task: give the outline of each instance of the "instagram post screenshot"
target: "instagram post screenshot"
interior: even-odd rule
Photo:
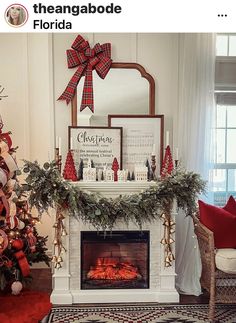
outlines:
[[[1,0],[0,5],[0,323],[236,323],[236,41],[236,4],[231,0],[208,2],[141,0],[97,0],[59,1]]]

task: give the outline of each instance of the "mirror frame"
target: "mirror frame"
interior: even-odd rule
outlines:
[[[155,115],[155,81],[153,77],[148,73],[146,72],[145,68],[141,65],[137,63],[114,62],[111,64],[111,68],[128,69],[135,69],[139,71],[141,75],[141,77],[146,78],[149,83],[149,115]],[[71,125],[73,126],[77,126],[77,114],[78,110],[77,103],[77,91],[75,91],[75,94],[71,102]]]

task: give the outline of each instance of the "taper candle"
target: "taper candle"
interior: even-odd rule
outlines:
[[[177,157],[179,157],[178,154],[178,148],[176,148],[176,154],[175,159],[178,160],[180,159]]]
[[[56,136],[56,144],[55,148],[58,148],[59,146],[59,138],[60,137]]]
[[[61,137],[58,137],[58,145],[59,151],[59,155],[61,155]]]
[[[71,136],[70,141],[70,150],[73,150],[73,138]]]
[[[155,150],[156,152],[155,144],[153,144],[152,152],[152,156],[155,156],[156,155]]]
[[[166,131],[166,148],[169,144],[169,131]]]

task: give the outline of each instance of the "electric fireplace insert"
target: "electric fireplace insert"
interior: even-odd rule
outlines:
[[[108,232],[86,231],[81,231],[81,289],[144,289],[149,287],[149,231],[116,231]]]

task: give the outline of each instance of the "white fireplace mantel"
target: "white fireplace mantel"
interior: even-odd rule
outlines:
[[[164,247],[159,242],[163,236],[163,229],[164,227],[159,219],[152,223],[145,223],[142,229],[150,231],[150,285],[148,289],[136,289],[80,290],[80,244],[81,246],[80,235],[80,231],[97,231],[91,224],[84,224],[83,222],[72,217],[66,217],[65,223],[68,234],[65,238],[64,244],[67,251],[63,256],[62,268],[54,270],[53,279],[53,291],[51,295],[51,303],[56,304],[91,303],[110,303],[133,302],[179,302],[179,295],[175,288],[175,264],[168,268],[164,266]],[[71,185],[77,185],[80,189],[91,192],[96,192],[108,197],[115,197],[127,194],[138,193],[155,184],[155,182],[87,182],[79,181]],[[127,227],[125,223],[118,223],[113,230],[138,230],[137,225],[132,223]],[[172,212],[172,218],[175,219],[175,208]]]
[[[102,181],[98,182],[86,182],[80,181],[82,182],[75,182],[71,184],[74,185],[79,186],[80,189],[92,192],[96,192],[101,194],[107,197],[115,197],[121,195],[129,194],[134,193],[139,193],[144,190],[156,184],[154,181],[149,182],[143,181],[138,182],[134,181],[120,182],[106,182]]]

